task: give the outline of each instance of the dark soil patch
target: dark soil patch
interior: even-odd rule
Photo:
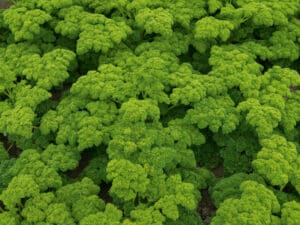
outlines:
[[[6,2],[2,0],[0,0],[0,9],[6,9],[10,7],[11,5],[11,3]]]
[[[202,198],[198,206],[198,211],[205,224],[210,224],[212,217],[215,215],[216,209],[210,196],[209,193],[208,189],[201,190],[201,192]],[[216,167],[211,170],[215,176],[219,178],[224,176],[224,165],[222,164]]]
[[[300,90],[300,86],[293,86],[291,87],[290,88],[291,93],[292,92],[299,91]]]
[[[93,156],[90,151],[86,151],[82,152],[80,161],[79,162],[78,166],[74,170],[68,171],[66,173],[67,176],[74,179],[78,177],[79,175],[89,163],[93,158]]]
[[[20,154],[23,151],[17,147],[15,143],[11,143],[8,139],[7,137],[2,134],[0,134],[0,140],[3,144],[6,150],[7,148],[8,152],[8,153],[10,157],[11,158],[17,158]]]
[[[51,92],[52,96],[51,99],[55,101],[59,101],[64,93],[70,90],[70,89],[72,85],[73,84],[65,84],[62,88],[58,90],[54,90]]]
[[[81,158],[78,165],[74,170],[68,171],[66,173],[67,176],[74,179],[77,178],[84,169],[94,157],[94,155],[89,151],[85,151],[81,153]],[[100,191],[99,196],[105,203],[110,203],[112,202],[112,198],[109,194],[109,191],[111,187],[111,183],[107,183],[103,182],[98,186],[100,187]]]
[[[110,182],[109,184],[102,182],[100,185],[100,190],[99,197],[103,200],[104,200],[105,203],[112,203],[112,197],[109,195],[109,191],[111,187],[111,186]]]
[[[224,165],[223,164],[219,165],[219,166],[214,168],[211,170],[216,177],[219,178],[224,176]]]
[[[289,182],[285,187],[284,186],[283,192],[291,194],[297,194],[297,191],[293,185]]]
[[[215,213],[216,209],[211,199],[209,194],[208,189],[201,190],[202,198],[200,202],[198,207],[198,211],[200,215],[203,220],[204,224],[210,224],[211,220]]]

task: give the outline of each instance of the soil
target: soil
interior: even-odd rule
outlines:
[[[290,86],[290,91],[293,92],[300,90],[300,86],[292,86],[291,88]]]
[[[79,161],[79,165],[74,170],[68,171],[66,173],[67,176],[74,179],[80,175],[80,174],[93,158],[93,155],[90,153],[92,152],[84,151],[81,156],[81,160]],[[112,199],[110,195],[109,196],[109,191],[111,187],[111,184],[108,184],[103,182],[98,186],[100,186],[100,190],[99,197],[106,203],[111,203],[112,201]]]
[[[21,149],[18,148],[15,143],[13,143],[9,142],[8,138],[2,134],[0,132],[0,142],[2,142],[6,150],[7,149],[8,149],[8,153],[11,159],[12,158],[17,158],[20,154],[22,152]]]
[[[103,183],[100,184],[100,190],[99,197],[103,200],[104,200],[105,203],[112,203],[112,198],[109,194],[109,191],[111,187],[111,184],[108,184],[103,182]]]
[[[52,95],[51,99],[54,101],[59,101],[65,92],[69,91],[72,85],[73,84],[65,84],[61,89],[57,90],[53,90],[51,93]]]
[[[217,167],[211,170],[217,178],[223,177],[224,175],[224,167],[222,163],[221,165],[220,165]]]
[[[9,6],[12,4],[7,2],[6,2],[2,0],[0,0],[0,9],[4,9],[9,8]]]
[[[215,213],[216,209],[211,199],[209,194],[208,189],[205,189],[201,191],[202,198],[200,202],[198,207],[198,211],[201,216],[201,217],[203,220],[204,224],[208,225],[209,223],[210,225],[211,220]]]
[[[79,176],[79,175],[89,163],[93,158],[93,156],[90,152],[86,151],[85,151],[83,152],[82,152],[80,161],[79,162],[78,166],[74,170],[68,171],[66,173],[67,176],[74,179]]]
[[[198,206],[198,211],[200,215],[203,220],[204,224],[208,225],[209,224],[210,224],[212,217],[215,215],[216,209],[210,196],[209,193],[208,189],[201,190],[201,192],[202,198]],[[222,164],[217,167],[211,170],[217,178],[225,176],[224,175],[224,168],[223,164]]]

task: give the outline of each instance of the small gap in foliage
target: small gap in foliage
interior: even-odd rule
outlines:
[[[2,134],[0,134],[0,140],[3,144],[6,150],[7,148],[10,159],[11,158],[18,158],[18,157],[22,151],[22,150],[17,147],[15,142],[10,142],[7,136],[5,136]]]
[[[237,105],[241,102],[245,100],[245,98],[240,90],[240,88],[239,87],[235,87],[233,88],[229,90],[228,89],[228,93],[232,100],[234,101],[235,105]]]
[[[78,177],[79,175],[89,163],[93,158],[94,156],[92,152],[87,149],[81,153],[81,158],[79,162],[77,167],[74,169],[66,172],[66,175],[69,177],[74,179]]]
[[[200,53],[196,50],[194,46],[190,45],[189,44],[188,52],[184,53],[177,57],[179,58],[181,63],[191,63],[194,69],[199,72],[203,74],[207,74],[212,69],[208,62],[210,56],[210,52],[208,51],[204,53]]]
[[[81,74],[86,74],[90,71],[95,70],[97,70],[99,65],[99,57],[101,53],[89,52],[85,54],[80,56],[77,55],[77,59],[78,65],[77,71],[78,75]],[[75,82],[74,80],[73,82]]]
[[[59,88],[56,88],[51,91],[51,96],[52,94],[51,100],[58,101],[60,100],[64,93],[68,92],[72,86],[72,84],[70,83],[66,84],[64,84],[61,88],[57,89]]]
[[[112,185],[113,184],[109,183],[102,182],[100,185],[100,190],[99,197],[103,200],[104,200],[105,203],[112,203],[112,198],[109,194],[109,191]]]
[[[261,58],[257,57],[256,62],[264,67],[263,68],[261,71],[262,75],[263,74],[266,72],[273,66],[272,63],[268,62],[270,61],[259,59]]]
[[[197,164],[197,166],[202,167],[204,167],[210,170],[217,167],[223,163],[223,161],[220,155],[220,148],[213,139],[213,135],[211,131],[210,132],[207,128],[200,131],[204,134],[206,139],[206,141],[203,145],[199,146],[192,146],[193,152],[194,150],[195,157]]]
[[[297,191],[293,185],[289,182],[284,188],[282,191],[286,193],[297,194]]]
[[[0,212],[4,211],[5,209],[4,203],[0,200]]]
[[[208,189],[204,189],[202,190],[201,191],[202,198],[201,200],[198,207],[198,212],[203,220],[204,224],[210,224],[211,220],[215,213],[216,209],[210,196],[209,193]]]
[[[222,163],[216,167],[212,169],[211,170],[214,175],[218,178],[224,177],[224,170],[225,172],[224,168],[224,164]]]
[[[161,112],[160,121],[165,128],[171,120],[184,118],[186,114],[187,110],[191,109],[191,106],[181,105],[183,104],[170,106],[166,104],[161,103],[163,104],[159,104],[160,110]]]

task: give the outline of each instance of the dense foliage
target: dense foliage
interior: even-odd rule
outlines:
[[[200,225],[204,223],[197,209],[202,197],[201,190],[208,189],[210,197],[217,209],[209,224],[216,225],[300,225],[300,97],[300,0],[18,0],[11,7],[0,12],[0,225]],[[211,172],[215,168],[224,168],[224,173],[217,177]]]

